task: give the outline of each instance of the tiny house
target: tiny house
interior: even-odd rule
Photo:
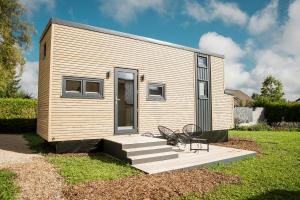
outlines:
[[[157,126],[162,125],[174,130],[181,130],[184,125],[191,123],[197,124],[205,131],[209,133],[220,132],[224,133],[233,126],[233,97],[224,94],[224,56],[212,53],[204,52],[197,49],[134,35],[67,21],[55,19],[51,19],[45,29],[40,39],[39,80],[38,87],[38,108],[37,133],[48,142],[60,142],[75,141],[79,142],[91,140],[99,140],[108,136],[126,134],[158,133]]]

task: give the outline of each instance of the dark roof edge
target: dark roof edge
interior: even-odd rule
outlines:
[[[151,43],[163,45],[185,50],[213,56],[217,57],[224,58],[224,55],[222,55],[205,51],[202,51],[198,49],[172,43],[154,39],[136,35],[121,32],[93,26],[64,20],[59,19],[51,18],[48,23],[42,34],[40,38],[40,42],[42,40],[51,25],[52,24],[56,24],[68,26],[87,30],[104,33],[119,36],[133,39],[138,40],[149,42]]]

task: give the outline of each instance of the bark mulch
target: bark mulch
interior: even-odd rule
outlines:
[[[212,144],[215,145],[234,148],[240,149],[254,151],[258,153],[256,154],[261,154],[261,148],[259,144],[258,144],[253,140],[245,138],[235,137],[231,137],[228,142],[216,143]]]
[[[198,193],[200,196],[217,186],[221,184],[235,184],[240,183],[240,179],[238,176],[226,175],[222,173],[215,172],[211,172],[205,169],[194,169],[192,170],[183,170],[150,175],[142,175],[129,177],[121,179],[106,181],[95,181],[76,185],[66,186],[64,192],[66,198],[74,200],[91,199],[129,199],[133,200],[142,199],[151,199],[155,200],[166,199],[170,199],[175,197],[179,197],[186,193]]]

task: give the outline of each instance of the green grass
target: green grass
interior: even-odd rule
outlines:
[[[18,193],[18,189],[14,182],[14,181],[16,174],[6,169],[1,169],[0,172],[0,199],[3,200],[12,200],[16,199],[17,193]]]
[[[128,164],[117,160],[104,154],[90,155],[72,155],[68,154],[64,155],[56,154],[47,154],[48,150],[44,144],[43,146],[43,140],[36,134],[25,134],[24,137],[29,143],[30,149],[38,153],[43,153],[46,159],[55,166],[68,184],[75,184],[95,180],[109,180],[121,178],[139,174],[143,173],[133,168]]]
[[[33,152],[38,153],[46,153],[47,151],[47,150],[43,144],[44,144],[44,140],[38,135],[35,133],[25,133],[27,134],[23,134],[23,137],[28,141],[29,145],[29,147]]]
[[[300,132],[284,132],[256,131],[249,132],[245,131],[231,131],[229,136],[234,136],[251,138],[257,141],[261,146],[263,151],[263,155],[259,157],[246,159],[242,161],[210,167],[211,170],[237,175],[241,177],[242,183],[238,185],[224,185],[217,188],[212,192],[206,195],[203,199],[286,199],[300,199]]]
[[[109,180],[121,178],[134,175],[140,174],[141,172],[131,167],[130,165],[116,160],[103,154],[88,156],[71,156],[66,155],[62,156],[46,156],[47,160],[56,166],[59,170],[60,174],[64,177],[66,182],[70,184],[75,184],[88,181],[97,180]]]
[[[299,199],[300,195],[300,132],[258,131],[230,131],[230,136],[234,136],[251,138],[257,141],[262,146],[263,155],[228,164],[216,165],[208,168],[211,170],[240,176],[242,181],[240,185],[223,185],[218,187],[214,190],[206,195],[203,199],[216,199],[220,200],[225,199]],[[57,167],[67,183],[74,184],[94,180],[109,180],[139,174],[141,173],[128,165],[101,154],[97,156],[45,155],[47,159]],[[186,194],[182,199],[198,199],[197,195],[193,194]],[[33,148],[38,150],[38,142],[33,136],[28,138],[33,141]]]

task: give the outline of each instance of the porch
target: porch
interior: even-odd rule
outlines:
[[[132,166],[149,174],[153,174],[163,172],[197,167],[210,165],[218,163],[226,163],[239,160],[256,155],[256,152],[213,145],[210,145],[210,151],[208,152],[205,150],[191,151],[188,143],[184,149],[167,145],[166,140],[162,139],[137,135],[125,135],[123,136],[113,136],[105,138],[103,142],[103,151],[106,153],[123,160],[129,162]]]

